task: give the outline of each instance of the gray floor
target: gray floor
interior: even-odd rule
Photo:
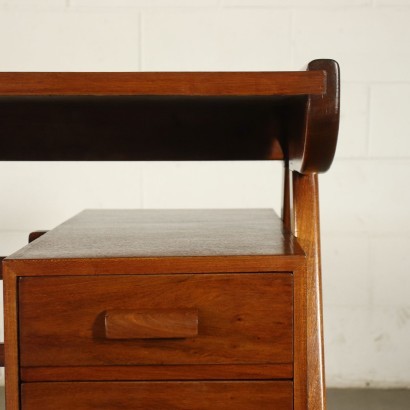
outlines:
[[[410,390],[398,389],[381,390],[371,389],[329,389],[327,398],[328,402],[328,410],[410,410]]]
[[[328,389],[328,410],[410,410],[410,390],[403,390],[399,389],[395,390],[354,389]],[[0,410],[4,410],[4,388],[0,387]]]

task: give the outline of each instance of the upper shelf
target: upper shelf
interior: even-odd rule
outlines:
[[[164,72],[143,72],[131,73],[119,72],[109,73],[99,72],[34,73],[0,73],[0,95],[7,96],[40,95],[90,95],[97,96],[130,95],[181,96],[258,96],[281,95],[319,95],[326,92],[326,76],[325,71],[317,71],[287,72]]]
[[[285,160],[293,170],[306,174],[325,172],[331,165],[336,147],[339,119],[339,66],[334,60],[313,60],[303,72],[212,72],[62,73],[0,73],[0,160],[13,161],[129,161],[142,160],[146,161],[263,160]]]

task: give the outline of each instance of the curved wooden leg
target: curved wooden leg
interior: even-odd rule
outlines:
[[[318,185],[318,179],[317,174],[303,175],[293,171],[292,184],[293,199],[291,203],[293,207],[291,226],[294,234],[306,253],[307,259],[307,276],[306,280],[307,292],[307,340],[308,410],[322,410],[326,409],[323,339],[323,329],[321,283],[320,236]]]

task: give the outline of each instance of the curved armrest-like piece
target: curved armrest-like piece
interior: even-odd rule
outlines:
[[[326,88],[324,93],[320,95],[308,95],[305,105],[303,122],[291,132],[287,136],[286,148],[288,153],[289,165],[290,169],[303,174],[322,173],[327,171],[332,163],[334,157],[337,141],[339,122],[340,76],[338,63],[333,60],[321,59],[310,62],[307,68],[308,71],[324,71],[326,74]]]

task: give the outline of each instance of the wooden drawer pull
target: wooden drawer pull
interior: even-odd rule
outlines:
[[[110,310],[105,313],[105,334],[107,339],[138,339],[159,338],[163,339],[174,338],[186,338],[198,335],[198,311],[194,309],[153,309],[151,310]]]

